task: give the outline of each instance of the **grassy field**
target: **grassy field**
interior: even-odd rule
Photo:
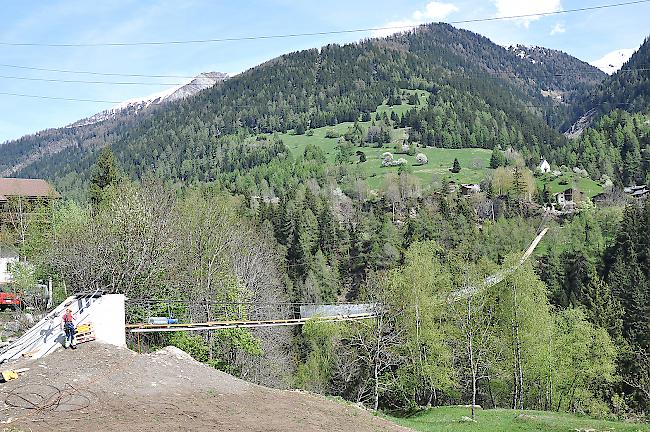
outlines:
[[[413,173],[423,187],[439,186],[444,182],[453,181],[457,183],[480,183],[491,170],[489,166],[491,150],[472,148],[455,149],[435,148],[417,148],[415,152],[427,154],[428,164],[416,165],[415,157],[401,153],[401,143],[407,138],[405,129],[393,129],[391,142],[380,148],[372,147],[355,147],[352,152],[363,151],[366,156],[366,162],[360,163],[356,156],[350,160],[361,169],[368,181],[370,188],[379,189],[384,185],[386,174],[391,172],[398,173],[399,167],[381,167],[381,155],[387,151],[393,153],[395,158],[405,158]],[[289,132],[278,135],[294,155],[301,154],[309,143],[315,145],[323,150],[329,164],[334,164],[337,153],[337,138],[326,138],[327,132],[333,132],[341,137],[354,123],[345,122],[336,125],[313,129],[307,134],[299,135]],[[552,178],[549,174],[536,180],[541,191],[545,182],[552,193],[563,191],[574,184],[590,197],[602,192],[602,187],[591,179],[575,176],[571,173],[566,173],[557,178]],[[413,108],[425,106],[430,93],[422,90],[402,90],[407,94],[418,94],[419,105],[404,104],[391,106],[382,103],[370,116],[374,120],[377,113],[381,115],[385,112],[389,115],[393,111],[400,115]],[[453,163],[454,158],[458,159],[462,170],[455,174],[449,171]],[[373,122],[358,122],[365,131]],[[564,180],[566,185],[559,184]]]
[[[377,112],[382,116],[385,111],[389,117],[392,111],[396,112],[396,114],[401,116],[415,106],[404,103],[401,105],[397,105],[391,106],[384,104],[378,106],[376,112],[372,113],[372,118],[374,119]],[[414,93],[418,95],[419,103],[418,107],[422,107],[427,105],[427,102],[430,95],[430,92],[423,90],[404,90],[406,94],[410,95],[414,94]]]
[[[537,177],[537,181],[539,189],[542,190],[545,183],[548,189],[552,194],[563,191],[571,187],[575,187],[582,192],[586,194],[590,198],[604,191],[603,190],[602,186],[593,180],[571,173],[567,172],[558,177],[555,177],[550,174],[546,174],[540,177]]]
[[[365,174],[368,179],[369,186],[375,190],[383,186],[385,175],[391,172],[398,173],[398,167],[381,167],[381,155],[387,151],[392,152],[396,158],[405,158],[412,169],[413,173],[420,182],[425,187],[445,181],[454,181],[458,183],[479,183],[484,177],[488,168],[491,154],[489,150],[469,148],[464,149],[418,148],[417,153],[425,153],[430,163],[423,165],[417,165],[414,156],[400,154],[401,149],[397,149],[406,138],[406,129],[394,129],[392,133],[392,142],[380,148],[374,147],[354,147],[354,152],[361,151],[365,153],[367,160],[361,164],[354,156],[355,163]],[[326,134],[330,131],[342,136],[353,123],[349,121],[332,126],[312,129],[309,135],[296,135],[291,132],[278,135],[294,155],[301,154],[309,143],[315,145],[323,150],[329,163],[333,164],[337,153],[337,138],[326,138]],[[389,106],[385,104],[378,106],[376,111],[370,114],[374,121],[376,114],[383,115],[384,111],[389,115],[393,112],[402,115],[410,109],[425,106],[430,93],[422,90],[404,90],[406,94],[417,94],[419,99],[419,105],[412,105],[405,103],[399,105]],[[449,171],[453,163],[454,158],[458,158],[461,168],[461,172],[454,174]],[[359,122],[365,131],[373,122]]]
[[[485,177],[492,151],[481,149],[470,148],[460,149],[428,148],[418,148],[417,152],[426,154],[429,164],[417,165],[414,156],[399,154],[395,147],[400,139],[404,137],[405,133],[404,129],[395,129],[393,133],[393,141],[380,148],[374,147],[354,147],[354,152],[361,151],[365,153],[367,159],[364,163],[354,162],[366,173],[370,187],[375,188],[380,187],[386,174],[390,172],[398,173],[398,167],[382,167],[381,162],[383,153],[388,151],[393,153],[395,158],[405,158],[412,169],[413,174],[420,180],[422,185],[426,186],[433,183],[434,175],[438,182],[444,180],[452,180],[458,183],[478,183]],[[332,130],[341,134],[345,132],[352,123],[342,123],[335,126],[313,129],[313,136],[301,135],[295,135],[288,133],[279,135],[293,154],[300,154],[309,143],[320,147],[325,153],[329,163],[334,163],[337,152],[337,138],[325,138],[326,132]],[[454,157],[458,159],[461,166],[461,172],[454,174],[449,171],[453,164]],[[368,128],[369,122],[359,122],[364,128]]]
[[[424,432],[454,431],[506,431],[537,432],[600,431],[623,432],[650,431],[650,425],[599,420],[586,417],[562,413],[538,411],[519,411],[503,409],[478,410],[475,423],[468,418],[470,415],[469,408],[461,407],[437,407],[408,416],[401,417],[388,416],[388,418],[400,425]]]

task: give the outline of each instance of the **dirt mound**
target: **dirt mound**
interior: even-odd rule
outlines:
[[[4,427],[28,431],[108,431],[140,431],[165,430],[201,432],[206,431],[395,431],[403,429],[354,406],[341,404],[318,396],[297,392],[276,390],[251,384],[197,362],[186,353],[174,347],[167,347],[153,354],[138,354],[130,350],[90,343],[82,345],[76,350],[60,350],[47,357],[34,361],[24,360],[11,364],[12,368],[27,367],[31,368],[17,380],[0,385],[0,421],[4,421]]]

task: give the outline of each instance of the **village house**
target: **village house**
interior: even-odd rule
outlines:
[[[633,186],[624,188],[624,192],[633,198],[637,200],[645,200],[650,194],[650,188],[646,185],[641,185],[637,186]]]
[[[550,164],[548,163],[546,159],[542,158],[542,159],[539,166],[538,165],[538,170],[543,173],[549,173],[551,170]]]
[[[17,218],[15,214],[22,213],[27,219],[37,214],[34,211],[36,203],[48,203],[55,199],[61,198],[59,193],[46,181],[41,179],[0,178],[0,228],[5,224],[11,226],[16,224],[22,218]],[[0,287],[12,282],[12,267],[21,260],[18,251],[14,248],[5,244],[0,244]]]
[[[0,178],[0,226],[8,220],[8,214],[19,212],[26,214],[32,213],[35,203],[46,203],[61,197],[47,181],[40,179]]]
[[[480,185],[478,184],[462,184],[461,187],[461,191],[462,195],[467,196],[469,196],[480,193],[481,189]]]
[[[40,179],[3,178],[0,178],[0,208],[6,208],[9,201],[13,198],[21,198],[33,202],[40,200],[50,200],[60,198],[60,196],[52,186],[47,181]]]
[[[557,210],[565,212],[570,212],[575,209],[574,192],[572,188],[569,188],[564,191],[556,193],[554,195],[554,205]]]
[[[15,232],[19,237],[23,237],[29,221],[39,218],[44,221],[48,220],[45,212],[41,211],[41,204],[46,204],[61,197],[46,180],[34,179],[0,178],[0,229],[9,228],[9,231]],[[4,270],[0,266],[0,271]]]

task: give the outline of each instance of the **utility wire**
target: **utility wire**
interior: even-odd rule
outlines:
[[[10,64],[0,64],[0,67],[30,70],[50,72],[74,74],[81,74],[103,76],[129,77],[148,78],[174,78],[189,79],[196,78],[196,76],[172,75],[154,75],[140,74],[118,73],[101,72],[91,71],[85,71],[62,69],[53,69]]]
[[[147,82],[125,81],[121,82],[111,81],[86,80],[64,79],[50,78],[28,77],[12,76],[0,75],[0,79],[24,80],[31,81],[53,82],[68,83],[98,84],[123,85],[144,85],[167,86],[181,86],[179,85],[188,86],[211,86],[211,84],[203,83],[193,83],[189,82],[185,83],[176,83],[154,82],[151,81]]]
[[[93,102],[98,103],[119,104],[125,101],[111,101],[107,100],[87,99],[74,98],[58,97],[38,95],[34,95],[18,93],[4,92],[0,92],[0,95],[12,96],[21,97],[42,99],[53,100],[59,100],[81,102]]]
[[[327,31],[282,34],[202,39],[158,41],[86,43],[50,43],[28,42],[0,42],[0,46],[41,47],[113,47],[136,46],[177,45],[232,42],[237,41],[259,40],[291,38],[309,36],[316,36],[359,33],[383,30],[389,30],[412,29],[414,25],[403,25],[399,26],[374,27]],[[646,3],[650,2],[650,0],[636,0],[624,2],[556,11],[507,16],[502,16],[452,21],[447,22],[451,24],[464,24],[517,19],[556,15],[596,10]]]
[[[20,93],[4,92],[0,91],[0,95],[19,97],[33,98],[37,99],[56,100],[84,102],[91,102],[113,104],[121,104],[127,101],[120,101],[116,101],[92,99],[60,97],[37,95]],[[569,107],[568,105],[558,104],[517,104],[517,107],[524,108],[564,108]],[[258,108],[258,105],[245,105],[224,103],[224,105],[230,108]],[[611,105],[617,106],[626,105],[630,105],[630,103],[616,103]],[[143,97],[142,101],[146,101],[146,97]],[[412,108],[417,108],[417,106],[413,106]]]
[[[129,77],[144,78],[174,78],[189,79],[200,78],[200,75],[192,76],[183,75],[143,74],[102,72],[79,70],[48,68],[36,67],[20,65],[0,63],[0,68],[8,68],[28,70],[72,74],[80,74],[102,76]],[[8,76],[2,75],[0,78],[9,79],[60,82],[103,84],[133,85],[137,84],[148,85],[180,85],[185,83],[173,83],[129,82],[125,83],[119,82],[54,79]],[[553,74],[554,77],[560,77],[576,75],[593,74],[604,74],[599,70],[585,70],[583,71],[567,71]],[[650,71],[650,67],[639,67],[635,68],[618,69],[616,73],[639,72],[645,72]],[[512,71],[485,71],[485,73],[496,75],[514,75],[518,72]],[[464,75],[481,75],[484,73],[471,73],[465,72]]]

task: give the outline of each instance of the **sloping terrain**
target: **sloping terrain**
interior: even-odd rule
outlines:
[[[633,113],[650,113],[650,71],[647,67],[650,63],[650,36],[644,42],[623,66],[621,70],[608,77],[579,99],[574,107],[573,124],[585,123],[586,119],[588,126],[604,115],[616,109],[620,109]]]
[[[501,431],[534,432],[561,432],[572,431],[635,432],[650,431],[650,424],[595,419],[583,415],[549,411],[498,409],[477,410],[475,422],[470,420],[470,407],[446,406],[408,413],[402,416],[392,417],[396,422],[422,432],[460,432],[464,431],[483,432]]]
[[[566,122],[569,102],[596,85],[605,75],[593,67],[563,53],[551,50],[529,49],[524,57],[495,44],[483,36],[444,24],[420,26],[416,31],[344,45],[333,45],[282,55],[196,95],[137,116],[138,121],[124,122],[113,119],[73,131],[59,129],[30,136],[0,146],[0,171],[22,176],[44,177],[55,181],[58,188],[64,192],[84,184],[99,147],[110,145],[128,176],[139,177],[150,171],[163,178],[208,182],[222,172],[231,172],[230,161],[237,157],[228,153],[241,133],[269,133],[329,126],[358,119],[362,113],[372,112],[402,89],[419,89],[433,93],[432,108],[446,110],[443,114],[430,113],[454,124],[440,124],[428,120],[429,129],[440,134],[449,129],[487,129],[471,147],[492,147],[490,140],[501,134],[506,138],[502,144],[522,147],[524,143],[536,143],[531,151],[552,159],[552,150],[562,147],[567,141],[552,128]],[[52,149],[48,158],[34,156],[48,151]],[[255,156],[251,165],[267,159]],[[52,143],[53,134],[61,137]]]
[[[190,97],[227,79],[228,74],[217,72],[208,72],[200,74],[188,82],[155,94],[142,98],[136,98],[125,101],[116,106],[64,127],[48,129],[37,133],[28,135],[6,143],[0,143],[0,176],[11,176],[34,163],[67,149],[75,151],[86,151],[90,149],[109,145],[124,133],[165,105]]]
[[[114,118],[120,115],[136,115],[143,110],[148,108],[153,105],[158,105],[175,101],[190,97],[228,78],[228,74],[217,72],[206,72],[198,75],[187,82],[144,97],[129,99],[107,110],[105,110],[92,116],[78,121],[66,127],[67,129],[90,125]]]
[[[99,344],[81,344],[77,350],[61,350],[37,361],[20,360],[11,366],[31,368],[17,380],[1,384],[0,391],[4,403],[0,413],[0,420],[19,431],[140,431],[165,430],[202,432],[207,431],[391,431],[406,430],[352,405],[345,405],[314,395],[297,392],[277,390],[251,384],[197,362],[184,352],[171,346],[152,354],[139,354],[132,351]]]

